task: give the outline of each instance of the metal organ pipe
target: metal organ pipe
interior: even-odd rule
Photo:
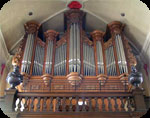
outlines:
[[[90,44],[84,43],[83,44],[83,59],[84,73],[85,76],[94,76],[95,74],[95,64],[94,55],[94,51],[93,46],[88,45]]]
[[[127,62],[125,56],[123,45],[122,40],[120,35],[116,35],[115,40],[117,52],[118,62],[120,73],[120,74],[124,73],[128,73],[127,64]]]
[[[77,23],[72,23],[70,27],[70,41],[69,56],[69,72],[76,72],[80,73],[80,68],[81,64],[80,57],[80,31],[79,24]]]
[[[52,68],[52,64],[53,50],[53,40],[49,40],[47,46],[46,60],[45,65],[45,73],[50,74],[51,74]]]
[[[114,54],[113,46],[111,46],[109,47],[105,50],[106,60],[106,61],[107,75],[112,76],[116,76],[117,75],[116,66]]]
[[[33,48],[35,39],[35,34],[28,34],[25,48],[24,53],[23,60],[22,61],[22,65],[21,72],[26,72],[24,73],[30,74],[30,69],[32,57],[33,52]]]
[[[43,46],[38,42],[36,46],[36,48],[34,62],[33,70],[32,75],[37,76],[42,75],[43,74],[43,70],[44,58],[44,48],[45,50],[44,46]]]
[[[67,49],[66,51],[67,47],[66,43],[63,43],[63,44],[56,48],[55,57],[54,73],[54,75],[58,76],[61,75],[59,76],[66,75],[66,53]]]
[[[98,70],[98,74],[104,74],[104,69],[103,56],[102,46],[101,41],[97,41],[96,44],[96,49],[97,53],[96,51],[97,55],[97,60]]]

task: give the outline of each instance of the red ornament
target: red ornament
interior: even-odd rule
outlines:
[[[79,9],[83,6],[77,1],[72,1],[69,5],[68,3],[68,7],[71,9]]]
[[[0,73],[2,77],[3,73],[3,72],[5,68],[5,64],[2,64],[1,67],[1,73]]]
[[[144,68],[147,76],[148,76],[148,65],[146,64],[144,64]]]

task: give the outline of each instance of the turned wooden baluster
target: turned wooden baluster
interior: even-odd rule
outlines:
[[[115,105],[114,104],[115,110],[115,111],[119,111],[118,107],[117,98],[118,97],[114,97]]]
[[[89,100],[89,111],[92,111],[92,103],[91,105],[92,101],[92,98],[90,96],[88,100]]]
[[[50,112],[53,112],[53,97],[50,97]]]
[[[34,111],[34,103],[35,97],[31,97],[31,99],[30,110],[31,112]]]
[[[79,103],[79,97],[76,97],[76,110],[74,111],[79,112],[79,106],[78,101]]]
[[[99,106],[98,101],[98,97],[95,97],[95,111],[99,111]]]
[[[124,97],[120,97],[121,103],[121,111],[125,111],[124,104]]]
[[[73,106],[72,108],[73,104],[72,106],[72,99],[74,98],[71,97],[69,98],[70,102],[69,107],[69,111],[73,111]]]
[[[24,110],[25,112],[29,110],[28,103],[28,97],[25,97],[25,99]]]
[[[83,104],[82,105],[82,112],[86,112],[85,99],[85,97],[82,97]]]
[[[111,101],[111,97],[108,97],[108,110],[111,111],[112,111],[112,106]]]
[[[106,111],[105,106],[105,101],[104,103],[105,98],[103,96],[102,98],[102,111]]]
[[[17,106],[18,106],[17,112],[18,110],[18,112],[21,111],[21,105],[22,97],[19,97],[19,102]]]
[[[60,98],[58,97],[56,97],[56,112],[59,112],[60,100]]]
[[[66,108],[66,97],[63,97],[62,106],[62,112],[66,112],[67,111]]]
[[[47,97],[44,97],[43,104],[43,111],[47,111]]]
[[[40,110],[40,104],[41,98],[39,96],[37,99],[37,105],[36,106],[37,110],[35,111],[39,112]]]
[[[127,97],[127,104],[128,112],[132,111],[130,101],[130,97]]]

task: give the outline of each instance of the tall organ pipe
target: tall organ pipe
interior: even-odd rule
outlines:
[[[117,57],[116,61],[117,73],[119,74],[120,71],[120,74],[127,73],[128,73],[127,65],[127,61],[126,61],[124,49],[121,35],[124,28],[124,24],[121,23],[117,21],[115,21],[113,22],[109,24],[108,23],[108,27],[112,36],[112,37],[114,40],[114,44],[116,48],[116,57]]]
[[[56,64],[56,61],[55,60],[59,58],[57,57],[58,58],[54,58],[56,53],[57,56],[57,50],[55,49],[56,43],[56,38],[58,34],[59,33],[53,30],[49,30],[45,32],[46,44],[46,51],[45,56],[46,60],[45,58],[44,69],[44,74],[49,74],[50,75],[54,73],[51,71],[55,71],[53,70],[54,66],[54,62],[53,64],[54,60]],[[55,51],[55,55],[54,53]]]
[[[115,40],[117,52],[118,62],[120,73],[120,74],[124,73],[128,73],[127,64],[126,57],[125,59],[125,54],[123,46],[122,40],[120,35],[116,35]]]
[[[80,57],[80,31],[79,24],[77,23],[72,23],[70,27],[70,40],[69,55],[69,72],[76,72],[80,73],[81,62]]]
[[[107,75],[112,76],[116,76],[117,74],[116,70],[116,66],[114,54],[113,46],[108,47],[105,51],[106,59],[106,61]]]
[[[66,43],[63,43],[63,44],[56,48],[55,59],[54,71],[54,75],[58,76],[62,76],[66,75],[66,53],[67,49],[66,51],[67,47]]]
[[[33,68],[32,75],[37,76],[44,74],[43,73],[44,58],[44,44],[43,46],[39,43],[41,42],[37,43],[35,53],[34,64]]]
[[[21,73],[22,72],[29,74],[30,74],[30,69],[32,57],[33,52],[33,48],[35,39],[35,34],[28,34],[26,43],[25,47],[24,54],[22,61]]]
[[[87,43],[83,43],[83,59],[84,73],[85,76],[94,76],[95,74],[95,67],[94,52],[94,48],[88,44]]]
[[[96,30],[92,32],[91,35],[93,40],[95,51],[95,58],[96,72],[97,75],[101,74],[105,74],[104,67],[105,69],[104,65],[104,61],[103,48],[103,44],[102,46],[103,40],[104,32],[97,30]]]

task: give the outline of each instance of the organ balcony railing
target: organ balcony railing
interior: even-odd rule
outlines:
[[[30,21],[25,24],[25,29],[26,33],[18,51],[13,59],[13,64],[20,66],[20,71],[24,77],[24,82],[26,81],[25,85],[31,84],[35,83],[27,80],[34,80],[32,81],[41,80],[47,86],[49,86],[50,81],[66,80],[70,85],[78,87],[83,84],[83,82],[91,80],[99,82],[100,81],[102,82],[101,86],[105,86],[105,83],[112,81],[119,81],[122,86],[129,86],[125,81],[127,81],[128,75],[131,71],[131,67],[136,65],[136,60],[134,56],[127,40],[123,32],[124,26],[121,22],[115,21],[107,25],[107,30],[105,32],[98,30],[91,32],[90,37],[86,35],[86,32],[83,27],[84,17],[85,19],[85,13],[78,9],[71,9],[65,13],[66,26],[66,30],[63,36],[59,39],[59,33],[53,30],[49,30],[45,32],[45,42],[41,40],[38,36],[38,32],[40,25],[34,21]]]

